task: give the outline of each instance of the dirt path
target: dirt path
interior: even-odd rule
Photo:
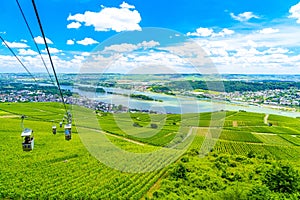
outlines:
[[[139,145],[144,146],[145,144],[141,142],[130,139],[120,136],[112,134],[106,133],[104,134],[109,135],[117,138],[122,139],[129,142]]]
[[[268,124],[268,120],[269,114],[266,114],[264,118],[264,124]]]
[[[276,135],[278,134],[270,133],[266,133],[254,132],[250,132],[255,135],[255,134],[258,135]]]
[[[20,116],[14,115],[2,115],[4,116],[0,116],[0,118],[15,118]]]
[[[82,128],[87,129],[93,131],[94,131],[107,135],[120,139],[133,143],[139,145],[144,146],[145,144],[141,142],[134,140],[128,138],[113,134],[105,132],[106,131],[103,131],[91,128],[81,127],[79,128]]]

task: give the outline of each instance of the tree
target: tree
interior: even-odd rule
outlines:
[[[292,193],[299,192],[300,190],[300,176],[298,171],[294,169],[291,165],[279,163],[280,164],[272,164],[269,169],[265,173],[262,181],[271,191],[285,193]]]
[[[123,109],[123,107],[120,103],[120,106],[119,104],[117,110],[120,111],[124,110]]]
[[[247,155],[248,158],[255,158],[256,156],[254,151],[250,151]]]
[[[267,199],[270,195],[270,191],[267,186],[263,185],[254,185],[247,195],[248,199],[250,200]]]
[[[142,127],[139,123],[135,122],[133,124],[134,127]]]
[[[153,124],[152,122],[151,127],[151,128],[156,129],[158,128],[157,124]]]
[[[187,171],[186,167],[181,163],[179,163],[176,167],[172,174],[174,178],[175,177],[177,179],[186,179],[186,175]]]

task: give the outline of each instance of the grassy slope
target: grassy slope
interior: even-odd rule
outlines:
[[[60,121],[64,111],[62,109],[59,104],[45,103],[34,104],[27,104],[0,104],[0,135],[3,141],[0,145],[1,158],[0,163],[0,198],[4,197],[9,198],[18,199],[22,197],[29,198],[71,199],[78,198],[90,198],[94,199],[105,198],[111,199],[121,197],[125,199],[131,198],[140,198],[151,186],[159,177],[162,171],[150,173],[136,174],[124,173],[107,167],[89,154],[81,142],[74,127],[72,140],[68,141],[64,140],[63,129],[58,128],[57,134],[53,135],[51,131],[52,120]],[[21,130],[19,117],[22,113],[29,117],[25,120],[25,127],[29,127],[34,130],[35,138],[35,149],[31,152],[23,152],[21,146],[22,140],[20,136]],[[143,148],[138,145],[113,137],[112,140],[119,146],[134,152],[141,152]],[[4,116],[10,115],[14,118],[1,118],[1,115]],[[14,114],[7,113],[12,111]]]
[[[54,121],[57,127],[64,114],[64,110],[61,104],[51,103],[15,103],[10,104],[0,104],[0,138],[5,138],[5,142],[0,143],[1,158],[0,163],[0,197],[17,198],[23,197],[68,198],[129,198],[138,199],[144,195],[162,175],[165,171],[158,171],[151,173],[136,174],[124,173],[109,168],[90,155],[81,142],[74,127],[72,141],[64,141],[63,130],[59,129],[57,135],[52,135],[51,130]],[[190,126],[200,126],[190,150],[199,151],[204,144],[215,143],[214,152],[242,155],[246,155],[250,152],[263,155],[267,155],[276,159],[289,159],[298,162],[300,153],[297,127],[300,123],[300,119],[294,119],[272,115],[267,119],[275,126],[269,127],[263,122],[264,114],[238,112],[225,112],[224,130],[218,139],[206,139],[212,113],[191,114],[184,116],[181,120],[179,115],[171,115],[159,116],[143,114],[132,114],[128,117],[125,113],[114,116],[107,114],[98,115],[98,119],[102,130],[107,131],[112,135],[108,137],[118,146],[128,151],[135,152],[148,152],[179,137],[178,132],[187,132]],[[29,117],[25,121],[25,127],[31,127],[34,131],[36,140],[34,152],[23,152],[21,148],[21,140],[20,135],[21,131],[19,118],[22,113]],[[155,122],[158,126],[157,130],[151,129],[150,124]],[[143,127],[137,128],[132,126],[133,122],[139,123]],[[140,136],[156,133],[158,129],[158,133],[149,138]],[[131,141],[138,141],[146,144],[145,147]],[[117,117],[117,122],[114,121]]]

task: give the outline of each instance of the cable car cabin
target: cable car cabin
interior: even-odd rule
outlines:
[[[22,144],[23,151],[29,151],[33,150],[34,146],[34,143],[33,130],[29,129],[26,128],[21,134],[21,137],[24,137],[24,140]]]
[[[52,126],[52,133],[55,134],[56,134],[57,130],[56,126]]]
[[[71,138],[71,132],[72,134],[71,128],[71,124],[67,124],[64,126],[65,132],[65,140],[70,140]]]

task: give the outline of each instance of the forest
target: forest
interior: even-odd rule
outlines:
[[[295,88],[300,89],[300,82],[280,81],[267,81],[257,82],[235,81],[206,81],[208,82],[202,81],[196,81],[189,80],[185,81],[178,81],[170,82],[166,85],[163,87],[161,87],[161,90],[167,90],[168,87],[170,91],[171,90],[181,90],[185,91],[198,89],[207,90],[222,92],[230,92],[241,91],[239,92],[248,91],[252,91],[252,92],[269,90],[280,89],[284,89]],[[223,83],[224,84],[224,88],[220,88],[220,87]],[[153,87],[157,89],[157,86]]]

